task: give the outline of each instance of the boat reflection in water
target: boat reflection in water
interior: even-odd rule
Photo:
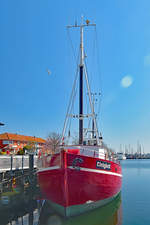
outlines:
[[[121,192],[115,199],[108,204],[102,207],[95,209],[94,210],[83,214],[78,216],[67,218],[61,216],[55,213],[50,207],[47,202],[45,202],[41,210],[40,216],[38,225],[85,225],[121,225],[122,223],[122,216],[121,197]]]

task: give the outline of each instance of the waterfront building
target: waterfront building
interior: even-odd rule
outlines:
[[[0,134],[0,151],[7,152],[17,153],[19,150],[28,145],[33,145],[35,151],[37,151],[43,147],[45,142],[45,140],[41,138],[33,136],[27,136],[18,134],[8,133],[4,133]]]

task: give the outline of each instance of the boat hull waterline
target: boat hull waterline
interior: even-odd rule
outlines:
[[[74,150],[70,151],[65,149],[58,153],[52,156],[46,156],[42,157],[42,167],[38,171],[38,177],[40,186],[43,193],[46,199],[55,210],[59,213],[64,216],[74,216],[98,207],[104,205],[109,202],[120,192],[121,188],[122,179],[121,168],[120,164],[115,162],[104,159],[82,155]]]

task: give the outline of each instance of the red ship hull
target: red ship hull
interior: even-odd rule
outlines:
[[[122,180],[121,168],[120,164],[112,161],[84,155],[81,155],[79,149],[74,150],[66,149],[61,151],[61,152],[51,157],[49,156],[42,158],[42,167],[39,169],[38,174],[39,183],[42,191],[45,197],[55,209],[61,214],[65,216],[70,216],[79,214],[97,207],[101,206],[105,204],[111,200],[120,192]]]

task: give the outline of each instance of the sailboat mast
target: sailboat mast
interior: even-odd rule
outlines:
[[[83,17],[82,19],[82,23],[80,27],[80,66],[79,64],[80,70],[79,87],[79,144],[83,144],[83,74],[84,60],[84,56],[83,39]]]

